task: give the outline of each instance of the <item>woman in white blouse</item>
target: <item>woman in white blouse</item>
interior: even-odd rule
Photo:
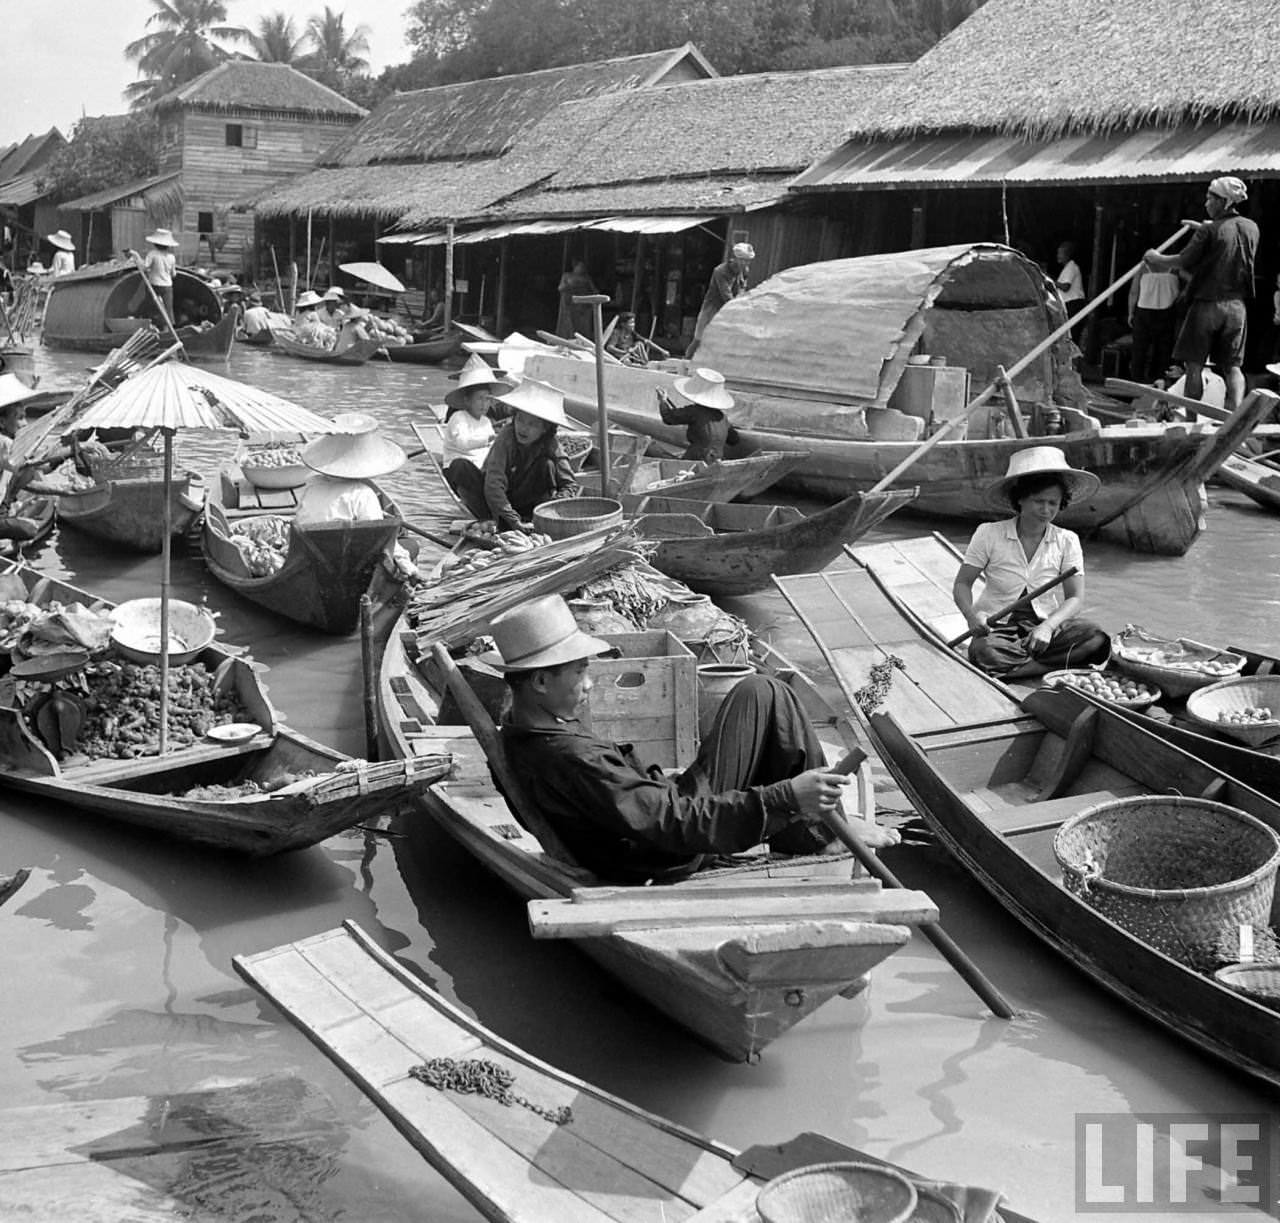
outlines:
[[[1053,523],[1067,505],[1095,495],[1100,483],[1096,475],[1071,467],[1062,451],[1049,445],[1019,451],[1011,458],[1007,474],[988,489],[985,498],[993,507],[1014,511],[1014,517],[980,525],[972,536],[953,587],[953,599],[974,634],[969,647],[970,660],[987,672],[1007,678],[1035,676],[1057,669],[1104,661],[1110,654],[1109,636],[1097,625],[1080,617],[1085,591],[1083,557],[1078,535]],[[995,625],[988,624],[989,615],[1073,568],[1074,575]],[[985,579],[985,587],[975,602],[972,589],[979,575]]]

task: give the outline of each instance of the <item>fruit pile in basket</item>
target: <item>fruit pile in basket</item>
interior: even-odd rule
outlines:
[[[1217,722],[1233,725],[1258,725],[1278,721],[1270,707],[1246,707],[1242,709],[1228,710],[1219,710],[1217,714]]]
[[[1052,673],[1044,678],[1046,685],[1058,685],[1074,687],[1092,696],[1118,704],[1135,706],[1149,704],[1160,698],[1161,692],[1155,686],[1115,671],[1078,670]]]

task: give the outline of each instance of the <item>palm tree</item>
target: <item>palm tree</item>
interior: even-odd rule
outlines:
[[[135,62],[143,79],[127,87],[126,94],[136,109],[209,70],[230,57],[231,52],[220,41],[246,41],[250,35],[244,28],[227,24],[227,13],[225,0],[150,0],[155,9],[145,23],[158,28],[131,43],[125,49],[126,56]]]
[[[338,84],[368,68],[370,26],[361,23],[348,33],[344,13],[332,11],[326,4],[323,15],[312,16],[307,22],[307,33],[315,49],[310,58],[318,76],[330,79],[328,83]]]
[[[256,32],[250,32],[249,39],[259,61],[296,65],[302,58],[308,38],[307,34],[299,35],[290,16],[281,9],[259,18]]]

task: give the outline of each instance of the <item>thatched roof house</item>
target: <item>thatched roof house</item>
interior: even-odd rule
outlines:
[[[223,115],[234,112],[281,116],[342,118],[351,123],[368,112],[330,88],[288,65],[247,60],[228,60],[159,99],[154,106],[160,118],[178,110]]]

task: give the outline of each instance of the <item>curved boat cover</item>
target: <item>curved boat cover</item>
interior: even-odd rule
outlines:
[[[800,265],[782,271],[725,305],[710,322],[694,363],[719,369],[732,383],[788,394],[885,407],[910,354],[922,340],[955,364],[968,366],[976,382],[993,376],[995,364],[1012,365],[1063,320],[1040,267],[1017,251],[998,244],[972,243]],[[1034,377],[1052,380],[1047,364]]]

